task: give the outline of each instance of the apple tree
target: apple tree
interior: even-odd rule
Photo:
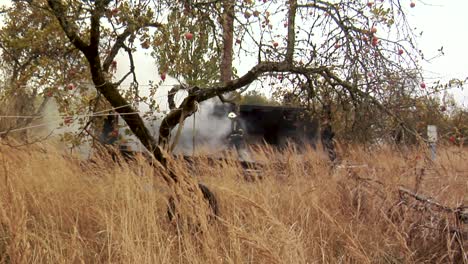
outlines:
[[[397,0],[380,1],[330,0],[301,1],[297,0],[264,0],[260,1],[244,0],[180,0],[176,1],[162,0],[25,0],[14,2],[23,4],[22,12],[42,12],[47,19],[43,26],[55,25],[52,31],[43,31],[40,39],[49,39],[50,46],[44,45],[44,52],[57,52],[66,54],[66,47],[78,56],[80,73],[84,71],[83,80],[90,80],[96,90],[121,116],[133,133],[161,164],[166,172],[162,175],[169,182],[178,182],[187,180],[184,174],[178,174],[167,160],[167,154],[163,147],[168,143],[170,133],[175,126],[195,112],[198,103],[244,89],[249,85],[254,84],[277,97],[297,98],[297,102],[312,108],[333,109],[334,104],[348,107],[353,119],[362,116],[366,106],[372,105],[398,121],[398,116],[385,106],[386,99],[397,93],[410,94],[419,89],[420,70],[418,64],[419,54],[415,45],[415,36],[405,17],[406,11],[410,11],[410,4]],[[179,106],[173,106],[171,111],[163,118],[158,140],[154,138],[133,106],[134,100],[153,99],[139,97],[135,71],[140,65],[134,61],[133,54],[140,48],[153,48],[153,54],[160,66],[160,77],[165,78],[167,74],[182,78],[186,85],[187,95]],[[127,73],[121,78],[115,77],[116,57],[121,52],[126,53],[130,66]],[[123,89],[120,84],[128,78],[134,78],[131,91]],[[52,42],[61,37],[67,38],[64,42]],[[59,73],[70,76],[70,72],[65,69]],[[331,121],[330,110],[324,118]]]
[[[418,88],[419,70],[417,62],[418,53],[414,43],[415,37],[405,18],[405,11],[410,10],[398,1],[296,1],[109,1],[69,1],[50,0],[22,2],[31,10],[46,10],[60,26],[61,32],[81,55],[88,65],[89,76],[99,93],[119,112],[132,131],[160,161],[164,160],[163,149],[157,144],[167,142],[172,128],[195,111],[196,103],[241,89],[254,82],[278,97],[287,95],[296,97],[299,103],[312,107],[328,105],[342,105],[351,109],[355,120],[362,117],[364,106],[373,105],[386,112],[385,100],[397,93],[412,93]],[[144,48],[153,48],[155,57],[160,65],[160,73],[183,77],[188,86],[189,94],[181,105],[173,109],[163,120],[158,141],[151,137],[140,116],[129,114],[135,112],[120,86],[124,78],[134,75],[136,66],[132,56],[138,45]],[[127,52],[131,67],[123,79],[117,80],[111,71],[119,51]],[[215,67],[233,61],[240,65],[242,74],[232,78],[233,67]]]

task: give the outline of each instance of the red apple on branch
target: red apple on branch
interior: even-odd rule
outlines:
[[[193,38],[193,34],[191,32],[187,32],[186,34],[185,32],[185,38],[188,40],[192,40]]]
[[[146,40],[141,44],[142,48],[147,49],[150,47],[150,42],[148,39]]]
[[[454,136],[450,136],[449,139],[450,142],[455,143],[456,142],[456,138]]]
[[[119,12],[119,9],[117,8],[115,8],[111,10],[111,14],[112,16],[116,16]]]

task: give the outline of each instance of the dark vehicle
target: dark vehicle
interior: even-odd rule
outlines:
[[[308,143],[315,145],[318,135],[319,125],[317,120],[308,120],[307,116],[304,109],[291,107],[263,106],[251,105],[240,105],[240,123],[248,135],[247,140],[250,143],[254,143],[260,139],[271,145],[282,147],[289,141],[297,144]]]
[[[319,139],[319,121],[316,119],[311,119],[303,108],[279,106],[247,105],[239,105],[236,116],[233,120],[233,133],[238,134],[238,129],[242,130],[244,139],[246,144],[261,144],[265,143],[271,145],[279,147],[283,147],[290,143],[294,143],[302,146],[308,144],[314,147]],[[214,109],[214,115],[222,115],[226,116],[231,112],[236,112],[233,106],[226,105],[221,105]]]

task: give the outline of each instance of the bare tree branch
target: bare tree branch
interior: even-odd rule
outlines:
[[[169,90],[168,95],[168,105],[170,110],[174,110],[176,107],[175,100],[174,102],[175,94],[180,90],[184,89],[186,88],[182,85],[175,85]]]
[[[270,72],[287,72],[305,75],[319,74],[324,72],[329,67],[323,66],[313,68],[309,68],[300,66],[296,66],[283,62],[261,62],[255,66],[243,76],[237,79],[229,81],[224,85],[217,86],[201,89],[197,92],[196,96],[197,96],[196,100],[200,102],[204,101],[219,94],[223,94],[229,92],[234,91],[243,87],[251,83],[261,76],[263,73]]]
[[[138,90],[138,83],[135,70],[135,65],[133,57],[132,50],[124,44],[123,45],[123,46],[128,55],[129,60],[130,64],[130,70],[115,84],[118,86],[120,86],[131,73],[133,76],[133,82],[136,86]],[[138,94],[137,95],[138,97]]]
[[[130,36],[140,29],[146,27],[150,27],[159,28],[163,26],[163,24],[155,22],[151,22],[149,23],[145,23],[140,26],[136,27],[134,26],[130,27],[130,26],[125,29],[121,34],[117,36],[116,40],[111,49],[108,55],[104,61],[103,66],[104,71],[107,72],[111,66],[112,62],[118,53],[121,48],[124,47],[125,42],[129,36]]]

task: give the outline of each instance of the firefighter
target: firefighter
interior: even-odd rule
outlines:
[[[328,155],[330,161],[335,162],[337,157],[336,153],[333,139],[335,135],[330,124],[328,123],[324,123],[321,135],[321,139],[324,150]]]
[[[244,148],[244,133],[242,129],[240,128],[239,128],[235,130],[229,135],[229,140],[230,146],[233,146],[238,152],[238,154],[240,150]]]
[[[102,131],[100,137],[100,142],[103,144],[107,144],[111,145],[115,143],[117,141],[118,137],[118,116],[111,112],[109,112],[109,114],[104,120]]]

